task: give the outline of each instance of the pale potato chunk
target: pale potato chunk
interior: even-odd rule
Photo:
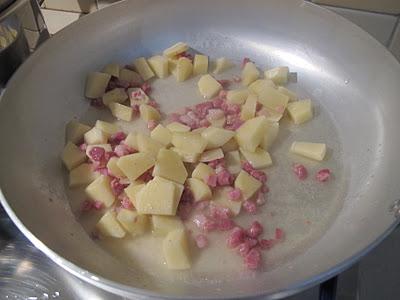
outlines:
[[[131,107],[123,105],[119,103],[110,103],[109,106],[109,108],[113,116],[117,118],[119,120],[121,120],[129,122],[132,120],[133,116],[133,110]]]
[[[230,60],[224,57],[220,57],[222,58],[218,58],[215,63],[215,68],[213,72],[215,74],[219,74],[227,70],[228,69],[233,67],[234,65]]]
[[[101,148],[105,150],[105,152],[111,152],[112,150],[112,148],[110,144],[96,144],[92,145],[88,145],[85,152],[88,157],[93,160],[93,159],[90,153],[92,149],[96,147]]]
[[[85,90],[85,97],[92,99],[95,99],[103,96],[103,94],[104,94],[108,84],[111,77],[111,75],[103,73],[97,72],[92,72],[87,76]]]
[[[272,160],[268,152],[261,148],[255,148],[257,149],[253,152],[248,151],[240,148],[240,152],[247,161],[256,169],[260,169],[265,168],[272,165]]]
[[[217,95],[222,88],[222,85],[210,75],[206,73],[206,75],[201,76],[198,82],[198,86],[200,94],[204,97],[204,98],[209,99]]]
[[[138,150],[137,135],[137,133],[136,132],[132,132],[130,133],[129,133],[124,141],[124,144],[134,149]]]
[[[229,141],[231,138],[235,136],[235,132],[233,131],[215,127],[211,126],[207,128],[200,135],[207,141],[207,145],[206,149],[212,149],[220,147]]]
[[[168,65],[168,61],[165,57],[158,55],[157,55],[148,59],[148,63],[153,71],[159,79],[160,78],[166,78],[169,74]]]
[[[189,132],[191,128],[190,127],[178,122],[173,122],[169,124],[165,127],[168,129],[172,132]]]
[[[297,101],[298,99],[298,98],[295,92],[292,91],[284,87],[280,86],[278,87],[278,91],[282,93],[283,94],[284,94],[289,97],[289,102],[293,101]]]
[[[201,154],[199,153],[186,152],[181,149],[175,147],[171,147],[170,149],[179,155],[183,162],[190,163],[194,163],[198,162]]]
[[[151,131],[150,135],[152,139],[157,141],[166,146],[170,145],[172,139],[172,135],[171,131],[167,128],[160,124],[159,124]]]
[[[270,108],[263,106],[257,113],[258,116],[265,116],[267,121],[272,122],[279,122],[283,116],[283,114],[282,112],[278,112]]]
[[[168,48],[163,51],[163,55],[169,58],[172,58],[188,50],[189,48],[187,44],[182,42],[179,42]]]
[[[212,127],[219,128],[223,128],[226,122],[226,118],[224,115],[223,117],[215,120],[211,120],[209,121]]]
[[[85,153],[80,150],[76,145],[71,142],[68,142],[64,148],[62,152],[62,153],[61,157],[64,164],[68,170],[71,170],[79,165],[84,162],[85,162],[86,158],[86,157]]]
[[[103,121],[99,120],[97,120],[95,124],[95,127],[99,129],[105,133],[108,137],[120,131],[122,131],[121,130],[118,125]]]
[[[269,79],[258,79],[249,85],[248,89],[253,93],[254,93],[257,95],[263,94],[263,90],[267,87],[271,87],[276,88],[276,86],[273,81],[272,81]]]
[[[200,134],[208,127],[198,127],[200,128],[193,129],[191,132]]]
[[[159,176],[173,181],[182,184],[184,183],[186,179],[188,174],[180,156],[176,153],[174,151],[165,149],[161,149],[158,153],[156,162],[153,173],[153,176]]]
[[[128,98],[128,96],[124,88],[114,88],[114,89],[109,91],[105,93],[102,97],[103,104],[107,106],[114,102],[121,103],[127,100]]]
[[[257,68],[253,62],[247,62],[244,67],[241,74],[242,81],[241,81],[243,85],[247,86],[251,84],[251,83],[259,78],[260,74],[259,70]]]
[[[174,74],[178,82],[182,82],[186,80],[192,75],[193,69],[193,65],[190,59],[189,59],[185,57],[180,57],[178,60],[176,67],[174,70]]]
[[[175,74],[176,68],[178,62],[178,58],[168,58],[168,69],[170,73]]]
[[[231,90],[227,92],[227,97],[226,95],[227,101],[228,103],[237,104],[243,104],[246,100],[249,94],[249,91],[246,89],[237,89],[235,90]]]
[[[144,57],[141,57],[137,59],[133,63],[138,73],[139,73],[143,80],[147,81],[149,79],[155,76],[149,65]]]
[[[95,173],[91,164],[83,163],[70,171],[69,176],[69,187],[72,188],[80,186],[89,184],[95,180],[100,174],[96,172]]]
[[[188,186],[193,195],[194,201],[199,201],[208,200],[210,199],[212,195],[210,187],[201,180],[196,178],[188,178],[187,181]]]
[[[291,118],[295,124],[300,124],[304,123],[308,121],[313,118],[313,113],[312,104],[310,99],[306,99],[306,100],[297,101],[289,103],[288,108],[288,112]]]
[[[83,140],[84,134],[90,130],[91,128],[90,126],[83,124],[74,120],[72,120],[66,124],[66,141],[69,141],[75,144],[78,143]]]
[[[125,68],[120,70],[120,77],[119,79],[127,82],[131,84],[139,84],[143,83],[143,80],[139,74],[134,71]]]
[[[108,64],[103,68],[102,73],[110,74],[112,76],[119,78],[120,73],[120,69],[121,69],[120,65],[116,63],[112,63]]]
[[[89,185],[86,187],[85,192],[86,194],[90,199],[102,202],[106,207],[110,207],[115,201],[115,197],[112,191],[110,184],[110,178],[107,176],[102,175],[97,178]]]
[[[105,213],[96,225],[96,227],[100,234],[106,237],[121,238],[125,237],[125,232],[124,230],[119,223],[116,218],[116,214],[114,211],[110,210]]]
[[[151,106],[146,104],[142,104],[139,106],[140,116],[143,120],[147,122],[151,120],[153,120],[157,121],[161,119],[161,116],[158,110]]]
[[[135,153],[133,154],[127,155],[119,158],[117,165],[129,180],[133,181],[149,169],[155,165],[155,161],[152,155],[147,153]]]
[[[175,270],[182,270],[189,269],[191,266],[189,248],[185,230],[183,229],[178,229],[168,233],[163,242],[163,251],[164,257],[166,261],[168,269]]]
[[[180,218],[173,216],[165,216],[153,215],[152,217],[151,215],[152,229],[152,234],[155,236],[165,236],[170,232],[179,229],[184,229],[184,227],[183,223]]]
[[[146,93],[140,88],[129,88],[128,91],[128,93],[130,101],[131,106],[136,105],[147,104],[149,101],[150,100]]]
[[[239,149],[239,146],[235,138],[232,138],[222,146],[222,149],[224,153],[231,152],[229,151],[234,151]]]
[[[127,209],[121,208],[123,209],[120,209],[116,217],[119,222],[125,230],[131,234],[133,236],[137,236],[143,234],[147,231],[149,223],[149,217],[146,215],[141,215],[139,214],[135,211]]]
[[[107,168],[111,175],[115,177],[122,178],[126,177],[124,173],[122,171],[118,166],[117,163],[119,159],[118,157],[111,157],[108,162],[107,164]]]
[[[279,123],[277,122],[267,122],[267,123],[264,136],[262,141],[260,145],[260,147],[264,149],[264,150],[268,150],[277,137],[279,132]]]
[[[107,143],[108,137],[108,135],[98,128],[94,127],[88,131],[84,134],[84,142],[89,145],[94,144],[103,144]]]
[[[213,175],[215,174],[215,170],[206,164],[202,163],[199,163],[195,168],[192,173],[192,178],[196,178],[202,180],[203,182],[207,182],[209,176]]]
[[[224,159],[225,157],[225,163],[228,171],[232,174],[238,174],[241,170],[242,169],[240,155],[239,156],[239,151],[232,151],[226,153]]]
[[[242,170],[237,177],[234,183],[234,187],[240,189],[242,193],[242,200],[246,200],[253,196],[259,189],[262,185],[262,183],[247,173],[246,171]]]
[[[248,120],[240,127],[238,129],[235,136],[238,144],[242,148],[249,151],[254,151],[260,144],[263,138],[267,122],[266,118],[264,116],[261,116]]]
[[[306,157],[312,159],[319,161],[323,160],[326,154],[326,148],[327,150],[326,144],[322,143],[299,142],[298,142],[293,142],[290,149],[290,152]]]
[[[237,216],[240,212],[242,204],[242,202],[240,201],[234,201],[230,200],[228,196],[228,192],[230,191],[231,187],[218,187],[214,192],[211,203],[216,205],[222,207],[228,208],[234,216]]]
[[[135,181],[133,181],[128,187],[124,189],[125,194],[127,195],[132,204],[136,207],[136,200],[139,193],[145,186],[145,184],[143,183],[139,184]]]
[[[257,104],[257,96],[253,94],[250,94],[247,99],[244,105],[242,106],[240,118],[245,121],[255,117],[256,110]]]
[[[208,57],[204,55],[197,54],[194,56],[193,67],[193,74],[194,76],[198,75],[205,74],[208,72]]]
[[[267,78],[271,80],[276,84],[283,85],[287,83],[288,82],[289,68],[285,66],[280,66],[282,67],[278,67],[271,69],[267,70],[264,72],[265,78]]]
[[[215,149],[209,150],[202,153],[199,160],[201,162],[209,162],[218,159],[224,158],[224,154],[221,148],[217,148]]]
[[[284,112],[287,106],[289,101],[289,97],[284,94],[283,94],[276,89],[275,88],[266,86],[257,95],[258,95],[258,101],[266,107],[271,109],[281,114]]]
[[[141,133],[137,133],[136,138],[139,152],[142,152],[147,153],[154,157],[157,157],[159,150],[164,147],[164,145],[146,135]]]
[[[178,148],[187,153],[202,153],[205,149],[207,145],[207,141],[199,134],[190,132],[173,132],[171,141],[173,145],[177,148]]]

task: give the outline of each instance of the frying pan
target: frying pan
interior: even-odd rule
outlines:
[[[2,142],[0,161],[1,202],[19,229],[41,250],[60,266],[84,280],[104,289],[126,297],[235,298],[264,295],[272,299],[286,296],[323,281],[350,266],[380,242],[399,223],[391,208],[400,195],[400,161],[397,156],[400,151],[400,100],[400,66],[384,47],[355,25],[328,11],[304,1],[257,0],[247,1],[151,1],[137,0],[123,2],[83,18],[53,37],[26,61],[10,81],[0,104],[0,135]],[[172,284],[129,267],[96,244],[83,229],[71,209],[59,156],[64,144],[63,135],[64,125],[74,116],[88,123],[99,118],[99,112],[91,108],[83,97],[85,77],[88,71],[101,69],[104,64],[113,61],[128,63],[135,57],[157,53],[176,41],[185,41],[195,49],[215,57],[226,56],[238,61],[245,56],[250,57],[263,68],[284,64],[298,74],[298,93],[303,97],[311,97],[316,104],[316,119],[301,130],[291,132],[299,138],[306,137],[326,141],[331,150],[329,161],[337,161],[336,175],[331,184],[332,194],[317,200],[300,197],[296,203],[276,194],[268,205],[281,206],[281,219],[286,224],[297,217],[292,208],[300,214],[307,203],[322,209],[313,211],[316,219],[328,209],[320,204],[341,202],[333,219],[309,245],[285,261],[263,272],[247,276],[234,275],[228,280],[176,281]],[[167,96],[156,98],[167,112],[190,103],[192,96],[160,88],[159,92]],[[285,184],[290,188],[290,175],[276,178],[276,187],[271,184],[271,189],[285,193]],[[271,179],[289,164],[277,157],[278,165],[271,173]],[[292,233],[288,230],[288,241]]]

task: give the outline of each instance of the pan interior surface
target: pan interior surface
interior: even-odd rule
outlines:
[[[137,1],[123,2],[84,18],[55,36],[35,53],[12,78],[0,104],[0,135],[3,141],[0,178],[4,206],[21,230],[42,250],[56,262],[75,274],[103,288],[125,296],[142,295],[159,295],[175,297],[235,297],[264,294],[280,298],[341,270],[392,227],[395,220],[389,209],[394,200],[400,198],[400,185],[396,182],[400,174],[400,161],[396,159],[400,143],[398,111],[400,113],[400,67],[393,57],[377,42],[356,26],[329,12],[302,1],[253,1],[244,7],[240,1]],[[148,268],[137,263],[128,264],[117,257],[127,254],[110,242],[99,247],[87,233],[94,220],[82,220],[77,213],[80,199],[69,191],[65,184],[65,173],[58,158],[64,145],[64,126],[72,117],[91,124],[97,119],[106,119],[108,115],[89,106],[83,95],[86,74],[90,71],[99,70],[108,62],[130,63],[135,57],[152,55],[179,41],[185,41],[194,49],[215,59],[222,56],[232,58],[238,65],[244,56],[250,57],[261,69],[287,64],[298,76],[298,83],[289,86],[303,98],[312,98],[315,103],[315,119],[299,128],[283,121],[281,137],[271,151],[275,164],[268,172],[271,192],[262,215],[268,225],[267,231],[279,226],[287,230],[287,241],[266,254],[266,271],[259,273],[244,272],[229,260],[221,260],[213,247],[204,258],[204,268],[192,273],[164,273],[152,266]],[[297,183],[290,172],[292,161],[303,162],[287,154],[287,150],[294,139],[328,143],[329,150],[327,161],[323,166],[333,170],[334,178],[328,185],[318,185],[311,180],[302,186]],[[166,113],[184,106],[201,101],[196,92],[196,77],[181,85],[170,79],[154,82],[154,96]],[[145,244],[149,251],[148,260],[158,252],[154,246]],[[313,172],[320,166],[306,161]]]

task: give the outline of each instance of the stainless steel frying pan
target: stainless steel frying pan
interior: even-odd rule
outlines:
[[[123,2],[84,18],[56,35],[39,49],[18,71],[11,80],[0,104],[0,136],[2,141],[0,163],[1,202],[20,230],[40,249],[59,265],[82,279],[105,289],[127,297],[156,296],[192,298],[221,298],[266,295],[277,298],[289,295],[328,278],[351,265],[380,242],[399,223],[390,208],[400,196],[400,133],[400,65],[380,44],[355,25],[330,12],[303,1],[260,0],[244,1],[161,1],[136,0]],[[227,56],[238,60],[247,55],[263,67],[285,64],[298,74],[299,93],[304,97],[312,97],[317,104],[317,115],[323,116],[329,124],[325,134],[319,128],[309,127],[310,131],[324,138],[340,159],[343,181],[336,189],[342,194],[343,204],[337,216],[322,236],[290,260],[251,278],[236,278],[228,281],[178,282],[171,284],[153,278],[138,270],[132,270],[96,245],[84,231],[72,214],[67,196],[59,154],[64,145],[62,136],[65,123],[75,116],[86,121],[94,121],[99,113],[90,108],[83,98],[85,76],[88,71],[100,69],[105,63],[112,61],[129,62],[134,57],[156,53],[173,43],[182,40],[188,42],[193,48],[216,57]],[[168,110],[185,104],[187,99],[181,95],[158,100]]]

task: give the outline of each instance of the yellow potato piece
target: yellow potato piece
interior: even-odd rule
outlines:
[[[155,161],[152,155],[147,153],[136,153],[128,155],[119,158],[117,165],[129,180],[133,181],[139,177],[149,169],[155,165]]]
[[[95,99],[103,96],[103,94],[104,94],[108,84],[111,77],[111,76],[112,75],[98,72],[93,72],[88,74],[86,81],[85,92],[85,97],[92,99]]]
[[[243,85],[247,86],[251,84],[251,83],[259,78],[260,74],[259,70],[257,68],[254,63],[250,62],[247,62],[244,67],[241,74],[242,81],[241,81]]]
[[[153,120],[157,121],[161,119],[161,116],[158,110],[151,106],[146,104],[142,104],[139,106],[140,116],[143,120],[147,122],[151,120]]]
[[[149,225],[149,217],[146,215],[141,215],[139,214],[135,211],[122,208],[123,209],[120,209],[116,217],[118,221],[127,232],[131,234],[131,236],[136,236],[144,234],[147,230]]]
[[[239,151],[232,151],[226,153],[224,158],[227,169],[231,174],[238,174],[241,170],[242,169],[240,156]]]
[[[239,149],[239,146],[235,138],[232,138],[222,146],[222,149],[224,153],[231,152],[229,151],[234,151]]]
[[[205,98],[208,99],[217,95],[222,88],[222,85],[210,75],[206,73],[206,75],[201,76],[198,82],[198,86],[200,94]]]
[[[191,128],[190,127],[178,122],[173,122],[169,124],[165,127],[168,129],[172,132],[189,132]]]
[[[265,129],[265,133],[262,141],[260,145],[260,147],[264,149],[264,150],[268,150],[277,137],[279,132],[279,123],[277,122],[267,122],[266,128]]]
[[[231,90],[227,92],[227,97],[226,95],[227,101],[228,103],[237,104],[243,104],[246,100],[249,95],[249,91],[246,89],[237,89],[235,90]]]
[[[175,147],[171,147],[170,149],[179,155],[183,162],[190,163],[194,163],[198,162],[201,154],[199,153],[186,152],[180,149]]]
[[[271,80],[276,84],[283,85],[287,83],[288,82],[289,68],[285,66],[280,66],[282,67],[278,67],[271,69],[267,70],[264,72],[265,78],[267,78]]]
[[[110,211],[106,212],[99,221],[96,225],[97,230],[99,231],[102,236],[109,237],[118,238],[122,238],[125,236],[125,232],[121,225],[119,223],[116,218],[116,214],[114,211],[110,210]]]
[[[168,77],[169,73],[168,66],[168,61],[165,57],[158,55],[157,55],[148,59],[148,63],[153,71],[159,79],[160,78],[164,78]]]
[[[143,80],[147,81],[148,80],[155,76],[149,65],[144,57],[141,57],[137,59],[133,63],[138,73],[139,73]]]
[[[120,73],[120,69],[121,69],[120,65],[116,63],[110,63],[103,68],[102,73],[110,74],[111,75],[115,77],[119,78]]]
[[[169,58],[175,57],[176,56],[188,50],[189,48],[187,44],[182,42],[179,42],[168,48],[163,51],[163,55]]]
[[[221,148],[216,148],[218,149],[214,149],[206,151],[202,153],[199,159],[200,162],[209,162],[218,159],[224,158],[224,154]]]
[[[178,82],[182,82],[186,80],[192,75],[193,69],[193,65],[190,59],[189,59],[185,57],[180,57],[177,62],[176,66],[174,70],[174,74]]]
[[[169,232],[180,229],[184,229],[184,227],[183,223],[180,218],[173,216],[165,216],[153,215],[152,217],[151,215],[152,229],[152,234],[155,236],[166,236]]]
[[[126,177],[124,173],[122,171],[118,166],[117,163],[119,159],[118,157],[111,157],[108,162],[107,164],[107,168],[108,170],[111,174],[112,175],[119,178],[122,178]]]
[[[289,103],[288,108],[288,112],[291,118],[295,124],[301,124],[306,122],[312,119],[313,115],[313,113],[312,104],[310,99],[306,99],[306,100],[297,101]]]
[[[102,175],[97,178],[89,185],[86,187],[85,192],[86,194],[90,199],[102,202],[106,207],[110,207],[115,201],[115,197],[111,189],[110,182],[110,178],[106,176]]]
[[[196,178],[202,180],[203,182],[207,182],[209,176],[213,175],[215,174],[215,170],[206,164],[202,163],[199,163],[195,168],[192,173],[192,178]]]
[[[83,163],[70,171],[69,176],[69,187],[72,188],[80,186],[89,184],[95,180],[100,174],[94,171],[91,164]]]
[[[297,142],[297,141],[292,143],[290,150],[290,152],[306,157],[312,159],[319,161],[323,160],[326,154],[326,148],[327,150],[326,144],[322,143],[299,142]]]
[[[262,185],[262,183],[253,177],[243,170],[241,170],[234,183],[234,187],[240,189],[242,193],[242,200],[246,200],[253,196],[259,189]]]
[[[284,94],[289,97],[289,102],[293,101],[297,101],[298,99],[298,98],[295,92],[292,91],[284,87],[280,86],[278,87],[278,91],[282,93],[283,94]]]
[[[202,180],[195,178],[188,178],[187,181],[188,186],[193,195],[194,201],[199,201],[208,200],[210,199],[212,195],[211,190],[207,184],[205,184]]]
[[[262,91],[267,87],[271,87],[276,88],[276,86],[272,80],[268,79],[259,79],[255,81],[248,86],[249,91],[256,94],[257,95],[262,94]]]
[[[94,127],[88,131],[84,134],[84,139],[85,143],[89,145],[94,144],[103,144],[107,143],[108,135],[101,130],[95,127]]]
[[[215,120],[209,120],[210,123],[212,127],[219,128],[223,128],[226,122],[226,118],[224,115],[223,117]]]
[[[164,257],[166,261],[168,269],[175,270],[182,270],[189,269],[191,266],[189,248],[185,230],[183,229],[178,229],[168,233],[163,242],[163,251]]]
[[[222,146],[235,136],[235,132],[233,131],[215,127],[211,126],[202,131],[201,136],[207,141],[207,145],[206,149],[211,149],[218,148]]]
[[[150,135],[152,139],[157,141],[166,146],[170,145],[172,139],[172,135],[171,131],[167,128],[160,124],[159,124],[151,131]]]
[[[219,74],[227,70],[228,69],[233,67],[234,65],[230,60],[224,57],[222,57],[217,59],[215,64],[215,68],[213,72],[215,74]]]
[[[266,85],[261,85],[259,91],[258,89],[256,93],[258,97],[258,102],[259,102],[266,107],[271,109],[282,114],[286,108],[289,101],[289,97],[275,89],[274,87]]]
[[[133,116],[133,110],[131,107],[127,106],[117,103],[110,103],[109,106],[109,108],[113,116],[117,118],[119,120],[127,121],[128,122],[132,120]]]
[[[190,132],[173,132],[171,141],[174,146],[179,149],[187,153],[202,153],[205,149],[207,145],[207,141],[199,134]]]
[[[247,161],[256,169],[260,169],[265,168],[272,165],[272,160],[268,152],[261,148],[255,148],[257,149],[253,152],[248,151],[240,148],[240,152]]]
[[[142,77],[137,73],[131,70],[124,68],[120,70],[120,74],[119,79],[125,81],[129,83],[141,84],[143,81]]]
[[[76,167],[82,163],[86,161],[86,154],[79,149],[76,145],[71,142],[68,142],[64,148],[62,152],[62,153],[61,157],[64,164],[68,170],[71,170]]]
[[[257,104],[257,96],[253,94],[250,94],[247,99],[244,105],[242,106],[240,118],[245,121],[255,117],[256,110]]]
[[[214,192],[214,194],[212,198],[212,204],[214,204],[218,206],[228,208],[234,216],[237,216],[240,212],[242,204],[242,202],[240,201],[233,201],[229,199],[228,194],[228,193],[231,188],[229,187],[218,187]]]
[[[155,140],[154,140],[150,137],[146,135],[141,133],[136,133],[137,144],[139,152],[144,152],[149,154],[153,156],[153,157],[157,157],[158,153],[160,149],[164,148],[164,145]]]
[[[132,148],[137,150],[138,149],[137,136],[136,132],[132,132],[130,133],[129,133],[124,141],[124,144]]]
[[[153,176],[159,176],[173,181],[182,184],[184,183],[186,179],[188,174],[180,156],[176,153],[174,151],[165,149],[161,149],[158,154],[156,163],[153,172]]]
[[[257,147],[259,146],[262,141],[267,124],[267,120],[264,116],[260,116],[246,121],[243,125],[237,129],[235,138],[240,147],[246,150],[254,152]]]
[[[102,97],[103,104],[107,106],[111,104],[112,103],[122,103],[128,99],[128,95],[125,90],[126,89],[120,88],[114,88],[114,89],[109,91],[105,93]]]
[[[138,193],[144,188],[145,184],[143,183],[139,184],[135,181],[133,181],[128,187],[124,189],[125,194],[127,195],[132,204],[136,207],[136,201]]]
[[[74,120],[72,120],[66,124],[66,141],[69,141],[75,144],[83,140],[84,134],[90,130],[91,128],[90,126],[83,124]]]
[[[208,71],[208,57],[204,55],[197,54],[194,56],[193,67],[193,74],[194,76],[202,74],[206,74]]]
[[[121,130],[118,125],[103,121],[99,120],[97,120],[95,124],[95,127],[99,129],[105,133],[108,137],[120,131],[122,131]]]

